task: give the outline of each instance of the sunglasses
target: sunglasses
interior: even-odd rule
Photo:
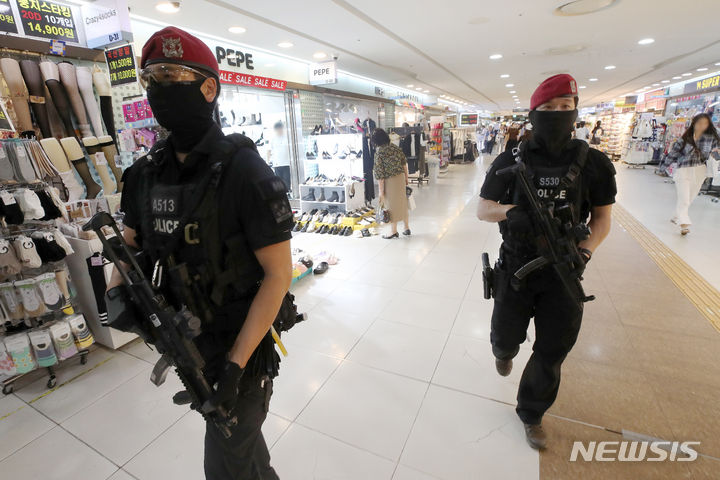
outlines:
[[[142,88],[146,89],[154,85],[167,86],[179,84],[191,84],[195,82],[209,78],[207,75],[193,68],[184,65],[166,64],[155,64],[147,67],[139,71],[139,81]]]

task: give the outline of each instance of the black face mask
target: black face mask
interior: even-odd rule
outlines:
[[[171,132],[170,139],[177,152],[188,153],[200,142],[209,129],[214,123],[213,114],[217,100],[209,103],[199,88],[205,80],[201,80],[186,84],[178,84],[166,86],[152,85],[147,88],[148,101],[155,117],[160,125]]]
[[[570,141],[571,137],[578,114],[578,110],[566,111],[542,111],[534,110],[529,113],[529,118],[533,127],[533,135],[534,139],[551,153],[556,154],[560,152]]]

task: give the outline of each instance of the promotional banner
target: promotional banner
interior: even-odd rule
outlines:
[[[220,73],[220,81],[221,83],[259,88],[283,91],[287,88],[287,81],[282,80],[245,74],[221,70]]]
[[[69,6],[49,1],[27,0],[16,0],[18,11],[23,29],[26,36],[43,38],[48,39],[56,39],[74,43],[81,43],[76,25],[76,18],[72,8]]]
[[[684,88],[684,93],[690,93],[699,92],[703,91],[716,89],[720,88],[720,75],[715,75],[707,78],[686,84]]]
[[[132,46],[128,44],[123,46],[113,48],[106,50],[105,54],[110,76],[111,86],[115,86],[137,82],[137,73],[134,54]]]
[[[0,32],[13,33],[18,33],[17,22],[14,15],[10,5],[10,0],[0,0]]]
[[[460,123],[462,125],[477,125],[478,121],[478,115],[476,114],[461,114],[461,118]]]

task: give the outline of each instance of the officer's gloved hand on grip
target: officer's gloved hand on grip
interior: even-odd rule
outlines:
[[[532,221],[526,210],[519,206],[516,206],[506,212],[507,220],[507,225],[510,230],[515,233],[526,233],[533,232],[534,228]]]
[[[245,370],[236,363],[231,361],[227,361],[217,381],[215,395],[210,399],[209,403],[211,408],[216,408],[221,405],[230,412],[235,406],[239,395],[239,384]]]

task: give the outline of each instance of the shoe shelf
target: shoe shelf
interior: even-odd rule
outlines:
[[[301,210],[304,212],[311,210],[313,205],[332,205],[337,206],[347,212],[364,206],[364,182],[353,182],[342,185],[322,185],[300,184],[300,196]],[[327,199],[336,194],[339,201],[330,201]],[[315,200],[307,198],[312,192]],[[319,200],[322,191],[325,200]]]

